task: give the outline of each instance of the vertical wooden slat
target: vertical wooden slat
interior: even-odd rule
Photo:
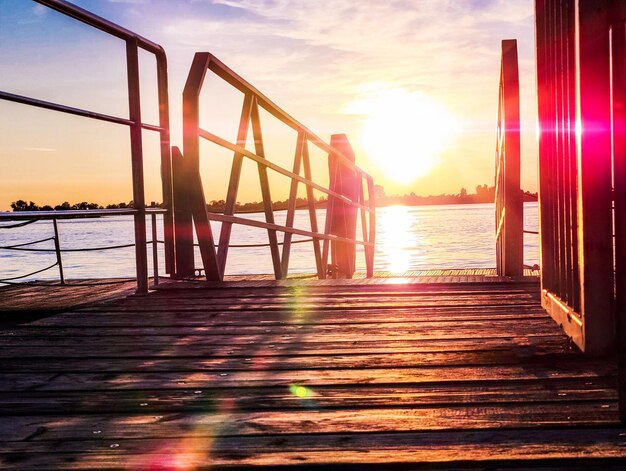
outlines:
[[[615,252],[617,340],[618,350],[618,387],[620,420],[626,423],[626,29],[624,23],[620,21],[612,26],[612,66],[613,110],[613,146],[615,198]]]
[[[539,163],[539,199],[540,221],[540,251],[541,281],[542,289],[548,290],[552,288],[553,273],[551,264],[554,257],[552,246],[552,233],[550,193],[550,188],[552,177],[549,171],[549,151],[550,141],[548,131],[548,102],[547,45],[548,40],[547,29],[547,18],[548,0],[535,0],[536,31],[537,90],[538,104],[538,141]]]
[[[578,174],[576,152],[576,85],[575,76],[576,72],[575,45],[576,36],[575,31],[575,0],[567,0],[568,26],[567,69],[569,137],[568,141],[569,177],[568,187],[570,192],[569,198],[569,209],[571,222],[570,233],[572,244],[570,256],[572,265],[571,287],[572,293],[572,307],[575,312],[580,312],[580,294],[578,248],[578,237],[577,188]]]
[[[359,211],[361,223],[361,228],[363,241],[367,243],[368,241],[367,223],[366,216],[366,208],[360,208]],[[363,189],[364,182],[361,174],[359,172],[357,175],[358,191],[358,200],[361,205],[365,205],[364,187]],[[364,247],[365,257],[367,261],[367,253],[368,247],[366,244]]]
[[[581,309],[584,321],[584,351],[599,355],[606,352],[613,346],[615,328],[613,295],[614,283],[613,271],[612,224],[611,131],[610,80],[609,76],[610,60],[608,25],[608,4],[605,0],[591,1],[578,1],[576,15],[577,49],[577,113],[576,118],[581,130],[577,137],[578,163],[579,172],[578,187],[580,284],[581,288]]]
[[[554,7],[554,36],[553,63],[555,108],[555,130],[556,152],[555,158],[556,202],[557,213],[556,224],[558,228],[558,262],[559,295],[566,302],[568,298],[567,281],[566,253],[568,247],[566,238],[565,221],[564,162],[565,153],[564,146],[564,138],[563,97],[562,80],[563,74],[561,61],[562,57],[563,38],[562,23],[562,4],[559,0]]]
[[[372,177],[368,176],[367,179],[369,207],[369,235],[368,239],[371,245],[372,244],[367,265],[367,277],[370,278],[374,276],[374,260],[375,254],[376,232],[376,209],[375,185]]]
[[[306,184],[307,200],[308,204],[311,232],[319,233],[316,208],[316,203],[313,188]],[[320,246],[320,242],[318,238],[313,238],[313,246],[316,263],[317,273],[319,279],[324,279],[326,276],[326,264],[323,259]],[[312,175],[309,156],[308,141],[305,134],[302,146],[302,160],[305,178],[308,180],[312,181]]]
[[[558,199],[556,169],[556,156],[558,149],[556,130],[556,120],[555,115],[556,103],[554,91],[555,71],[553,66],[554,62],[554,46],[555,38],[554,17],[557,0],[548,0],[547,19],[547,28],[546,59],[547,89],[546,132],[549,142],[547,155],[548,172],[551,177],[551,184],[548,189],[549,197],[550,222],[552,230],[551,239],[553,257],[550,261],[550,270],[552,274],[552,289],[557,295],[562,296],[559,268],[560,248],[558,234]]]
[[[134,207],[137,211],[134,217],[135,250],[137,281],[137,293],[148,293],[147,240],[146,233],[145,206],[143,167],[142,128],[141,113],[139,72],[138,49],[137,40],[126,40],[126,45],[129,106],[129,118],[134,122],[130,127],[131,161],[133,189],[133,197]]]
[[[290,189],[285,227],[292,228],[294,224],[298,184],[297,180],[292,179]],[[287,232],[284,234],[282,256],[282,273],[284,277],[287,277],[288,272],[292,235],[293,234]],[[296,147],[294,158],[293,171],[294,174],[299,175],[301,165],[304,142],[306,139],[306,135],[302,132],[298,132]]]
[[[269,181],[266,167],[258,163],[258,171],[260,182],[263,203],[266,222],[273,224],[275,223]],[[256,98],[254,97],[251,110],[251,120],[256,154],[265,159],[265,153],[260,120],[258,105]],[[268,229],[268,236],[275,277],[277,279],[281,279],[286,277],[286,273],[283,274],[276,230]]]
[[[225,204],[224,214],[231,217],[234,213],[243,163],[243,155],[235,151],[233,159]],[[253,103],[253,96],[247,93],[244,98],[237,137],[237,145],[245,147],[249,128]],[[226,271],[225,270],[232,228],[232,223],[224,221],[221,226],[217,255],[218,265],[222,274]]]

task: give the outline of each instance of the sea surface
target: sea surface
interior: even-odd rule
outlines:
[[[408,270],[460,268],[495,268],[495,216],[493,204],[469,204],[411,207],[397,206],[377,208],[375,270],[401,273]],[[130,215],[103,218],[64,220],[58,222],[60,245],[64,249],[94,248],[133,243],[133,223]],[[84,252],[64,252],[62,259],[66,279],[133,277],[135,272],[134,247],[120,249]],[[55,253],[4,250],[0,248],[0,279],[13,278],[45,268],[55,263]],[[233,248],[229,250],[226,274],[264,274],[273,273],[269,247]],[[52,221],[39,221],[28,226],[12,229],[1,228],[11,223],[0,223],[0,247],[53,237]],[[315,273],[315,262],[312,243],[293,244],[290,261],[290,273]],[[230,244],[258,244],[267,242],[267,232],[262,229],[234,225]],[[525,234],[524,260],[527,265],[538,264],[538,235]],[[524,203],[525,230],[537,231],[538,223],[537,203]],[[58,279],[58,267],[53,268],[15,281],[50,280]],[[310,230],[308,210],[297,210],[294,227]],[[365,270],[362,246],[357,247],[357,270]],[[286,211],[277,211],[275,216],[277,224],[284,224]],[[46,241],[31,247],[53,249],[53,241]],[[325,210],[317,210],[319,228],[323,228]],[[262,213],[240,215],[255,220],[265,220]],[[159,246],[159,266],[162,275],[164,264],[161,243]],[[157,225],[158,239],[162,240],[162,219],[158,216]],[[215,222],[213,229],[216,241],[219,237],[220,224]],[[150,274],[153,273],[151,249],[149,245]],[[196,253],[196,268],[201,266],[200,256]],[[151,228],[148,219],[148,241]],[[360,218],[357,231],[360,238]],[[305,237],[294,236],[294,241]]]

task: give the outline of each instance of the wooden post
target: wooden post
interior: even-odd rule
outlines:
[[[353,240],[356,238],[357,208],[334,197],[329,195],[329,206],[330,212],[327,216],[329,220],[329,234]],[[338,157],[330,152],[329,157],[329,171],[331,186],[331,190],[345,196],[355,203],[358,201],[358,191],[357,178],[355,170],[341,163]],[[356,246],[355,242],[347,242],[331,241],[331,257],[332,263],[336,268],[336,277],[345,278],[352,278],[355,270]],[[331,146],[353,162],[355,162],[355,154],[345,134],[331,135]]]
[[[496,217],[497,262],[498,274],[505,276],[523,276],[523,197],[520,185],[520,118],[518,61],[517,46],[516,40],[502,40],[502,54],[500,88],[500,99],[498,115],[496,178]]]
[[[174,196],[174,231],[176,268],[175,277],[185,277],[194,276],[195,272],[193,232],[193,223],[191,209],[188,199],[183,156],[178,147],[172,147],[173,192]]]

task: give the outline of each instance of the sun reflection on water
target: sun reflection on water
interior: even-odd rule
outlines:
[[[416,234],[412,229],[412,225],[415,221],[415,216],[409,215],[409,208],[404,206],[393,206],[388,208],[383,212],[379,212],[379,223],[377,227],[379,231],[377,235],[378,239],[378,251],[377,255],[380,265],[384,266],[386,270],[396,273],[402,273],[408,271],[412,265],[412,256],[414,256],[418,242]]]

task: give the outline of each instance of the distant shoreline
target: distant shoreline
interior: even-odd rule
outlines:
[[[465,194],[420,196],[413,194],[400,196],[376,195],[376,207],[403,206],[411,207],[476,204],[494,204],[494,196],[492,191],[480,194]],[[12,212],[31,211],[43,211],[90,210],[113,209],[128,209],[133,208],[133,202],[113,204],[102,206],[96,203],[81,202],[71,205],[67,202],[53,207],[49,205],[40,206],[31,201],[19,200],[11,203]],[[264,202],[250,202],[235,205],[234,212],[240,214],[264,212]],[[208,212],[215,213],[224,213],[225,205],[225,200],[214,200],[206,204]],[[283,211],[288,209],[289,201],[273,201],[272,206],[274,211]],[[309,204],[306,198],[297,198],[295,209],[307,209]],[[537,202],[537,193],[524,192],[523,202]],[[327,199],[314,202],[315,209],[324,209],[327,205]],[[151,207],[164,207],[159,203],[154,203]]]

